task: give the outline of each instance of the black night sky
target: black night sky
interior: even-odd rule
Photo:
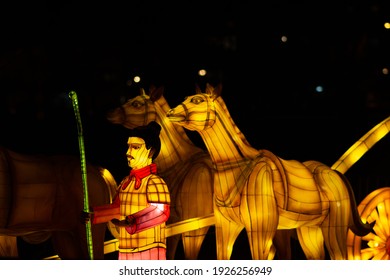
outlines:
[[[128,172],[124,156],[126,145],[123,130],[106,122],[105,114],[139,92],[140,87],[147,88],[151,85],[165,86],[165,96],[172,107],[176,106],[184,97],[193,93],[197,84],[204,88],[206,82],[223,85],[223,97],[235,122],[255,148],[270,150],[282,158],[304,161],[314,159],[331,165],[354,143],[376,124],[388,117],[390,109],[390,64],[390,30],[383,25],[390,22],[390,3],[384,0],[362,1],[246,1],[230,0],[200,1],[92,1],[88,4],[77,1],[38,1],[10,4],[1,10],[0,45],[0,145],[23,153],[58,154],[79,154],[74,114],[68,94],[72,89],[78,93],[83,124],[87,159],[109,169],[119,181]],[[372,190],[389,184],[388,168],[390,159],[390,145],[387,136],[346,173],[355,187],[357,203]],[[198,135],[188,132],[196,144],[203,145]],[[208,71],[206,77],[198,77],[197,72],[201,67]],[[135,75],[141,75],[141,83],[130,82]]]

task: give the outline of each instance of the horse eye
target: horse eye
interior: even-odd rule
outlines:
[[[134,101],[132,104],[133,107],[138,108],[144,105],[142,103],[138,101]]]
[[[191,102],[195,104],[199,104],[203,102],[204,101],[203,98],[196,96],[197,97],[193,97],[191,100]]]

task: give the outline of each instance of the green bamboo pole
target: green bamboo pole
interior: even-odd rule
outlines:
[[[78,103],[77,95],[75,91],[71,91],[68,96],[71,98],[76,119],[77,123],[78,135],[78,139],[80,154],[81,166],[82,182],[83,186],[84,206],[84,212],[89,212],[89,200],[87,180],[86,162],[85,153],[82,124],[79,110]],[[93,260],[93,245],[92,236],[91,223],[89,220],[86,224],[86,229],[87,243],[89,255],[91,260]]]

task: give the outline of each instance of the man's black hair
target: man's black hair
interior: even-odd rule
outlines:
[[[149,125],[143,126],[139,126],[135,128],[130,130],[129,137],[138,137],[144,139],[145,143],[147,149],[153,148],[154,149],[154,153],[152,157],[153,161],[158,155],[160,151],[161,147],[161,141],[159,136],[161,129],[161,127],[157,122],[153,121],[148,124]]]

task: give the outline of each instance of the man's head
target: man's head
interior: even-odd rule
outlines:
[[[126,154],[128,158],[128,163],[130,167],[134,169],[138,169],[146,166],[152,163],[152,162],[158,155],[160,151],[161,147],[161,142],[159,136],[161,130],[161,126],[157,123],[153,121],[146,126],[137,127],[131,130],[129,135],[128,142],[129,147]]]

